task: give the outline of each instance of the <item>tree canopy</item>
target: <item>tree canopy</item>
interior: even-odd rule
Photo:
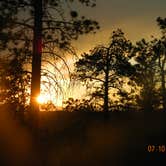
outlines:
[[[76,68],[75,70],[76,74],[75,76],[86,83],[90,88],[94,89],[91,94],[92,97],[100,99],[100,100],[103,99],[103,111],[107,111],[111,108],[110,91],[111,89],[118,90],[119,95],[126,93],[122,87],[124,80],[122,77],[129,77],[134,71],[134,69],[129,61],[130,59],[130,54],[132,47],[132,45],[130,41],[126,39],[123,32],[119,29],[117,31],[113,31],[109,44],[106,46],[101,45],[96,47],[90,51],[90,54],[85,53],[82,56],[76,63]]]
[[[88,90],[88,94],[90,97],[90,102],[97,103],[97,106],[101,106],[104,111],[113,110],[130,110],[150,112],[157,111],[165,111],[166,109],[166,42],[165,19],[158,17],[157,22],[161,31],[161,37],[154,37],[153,35],[150,41],[143,39],[133,44],[125,38],[124,33],[120,30],[114,31],[111,36],[109,44],[106,46],[101,45],[94,48],[88,53],[84,53],[79,60],[75,63],[75,72],[74,76],[86,85]]]
[[[1,36],[0,45],[1,56],[8,59],[12,61],[17,59],[21,65],[21,71],[25,71],[24,64],[32,64],[32,71],[30,68],[29,73],[32,73],[31,82],[31,98],[32,102],[37,105],[36,101],[36,97],[40,94],[41,70],[43,70],[43,75],[53,79],[56,83],[56,86],[59,86],[56,80],[56,76],[52,76],[48,70],[41,68],[41,64],[44,61],[49,61],[50,57],[54,57],[54,61],[61,60],[67,69],[68,71],[68,67],[65,61],[63,54],[58,54],[61,52],[67,51],[72,53],[71,40],[76,40],[80,35],[85,34],[93,32],[100,27],[97,22],[88,18],[83,17],[85,16],[80,16],[78,12],[71,7],[76,1],[71,1],[67,0],[63,1],[57,0],[49,0],[45,1],[37,0],[7,0],[9,1],[2,0],[0,4],[0,16],[2,25],[0,31]],[[88,7],[95,7],[95,1],[91,0],[78,0],[78,2]],[[54,65],[56,71],[59,72],[58,67]],[[10,74],[17,79],[17,75],[13,75],[13,73]],[[13,70],[15,70],[16,66],[13,66]],[[21,86],[17,86],[21,90]],[[7,90],[11,91],[11,88]]]

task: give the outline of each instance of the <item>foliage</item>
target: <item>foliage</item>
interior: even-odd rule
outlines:
[[[155,45],[155,40],[148,42],[145,41],[145,39],[140,40],[142,41],[137,42],[134,50],[135,56],[135,63],[136,61],[135,67],[136,71],[133,77],[137,84],[138,85],[142,87],[140,92],[140,96],[137,99],[138,104],[141,108],[142,109],[146,111],[151,111],[155,110],[158,106],[159,101],[156,99],[158,99],[156,95],[157,95],[156,82],[157,84],[157,68],[156,63],[157,57],[154,52],[153,49],[154,43]]]
[[[57,109],[53,102],[52,101],[48,101],[48,102],[40,105],[41,112],[42,111],[57,111]]]
[[[21,59],[19,59],[15,58],[7,62],[3,65],[3,69],[1,72],[1,77],[0,75],[1,81],[1,91],[0,89],[1,94],[0,98],[3,103],[6,104],[12,104],[12,108],[17,111],[23,110],[25,111],[28,104],[28,100],[29,94],[28,90],[30,87],[30,73],[27,73],[27,71],[23,70],[22,64],[23,64]]]
[[[164,111],[166,111],[166,18],[164,19],[163,19],[159,17],[157,20],[159,26],[161,30],[161,34],[162,34],[160,39],[156,40],[156,44],[153,49],[154,49],[154,51],[157,57],[157,61],[158,69],[160,84],[161,101],[162,105]]]
[[[166,42],[165,29],[165,19],[161,19],[160,16],[157,20],[157,21],[162,31],[162,35],[159,39],[153,37],[151,41],[148,42],[144,39],[140,40],[142,41],[137,42],[133,52],[134,54],[135,63],[135,67],[136,71],[132,78],[134,79],[139,86],[141,86],[140,96],[138,96],[137,101],[137,102],[141,109],[145,110],[146,111],[152,111],[156,110],[161,109],[161,105],[165,111],[166,105],[163,103],[166,103],[166,93],[165,74],[166,56],[165,51],[166,53],[165,40]]]
[[[63,52],[66,51],[73,53],[71,45],[71,40],[76,40],[80,35],[95,32],[95,30],[99,28],[99,26],[97,22],[79,15],[75,9],[74,11],[72,6],[76,0],[69,1],[69,0],[64,1],[56,0],[49,0],[43,1],[42,12],[42,47],[42,55],[43,67],[44,65],[44,61],[49,61],[53,56],[55,63],[60,60],[64,63],[65,68],[69,71],[69,67],[66,63]],[[20,77],[25,78],[24,74],[22,72],[26,63],[30,64],[32,63],[34,31],[35,27],[35,22],[34,18],[35,10],[35,3],[38,1],[26,0],[10,0],[8,1],[2,0],[0,4],[0,16],[2,25],[0,29],[0,37],[1,35],[0,44],[0,49],[2,58],[9,58],[9,61],[13,61],[13,59],[17,59],[18,63],[22,65],[21,66],[19,71],[19,75],[11,72],[10,75],[16,80],[20,78]],[[50,71],[42,67],[42,76],[51,79],[55,82],[54,86],[59,87],[61,86],[57,81]],[[95,6],[94,0],[79,0],[79,2],[86,6],[91,7]],[[53,65],[56,74],[62,75],[64,73],[61,73],[57,66]],[[8,91],[17,94],[17,91],[13,92],[14,88],[9,87]],[[29,67],[27,73],[31,73],[31,69]],[[34,77],[40,77],[39,75]],[[26,81],[23,82],[26,83]],[[10,96],[7,97],[10,98]]]
[[[70,111],[68,112],[79,111],[88,112],[101,111],[101,109],[95,105],[94,104],[94,103],[89,100],[81,99],[80,100],[78,99],[69,98],[68,100],[64,102],[64,111]]]
[[[132,45],[131,42],[124,37],[124,33],[119,29],[118,30],[113,32],[110,43],[106,46],[98,46],[91,50],[90,54],[86,53],[82,55],[81,59],[78,60],[75,65],[76,67],[75,72],[75,76],[85,83],[89,89],[93,90],[90,95],[94,98],[98,98],[103,100],[103,107],[105,111],[108,111],[108,106],[109,108],[111,107],[110,103],[111,103],[109,95],[111,89],[114,89],[119,91],[119,95],[122,95],[122,89],[121,91],[122,86],[125,81],[126,80],[121,78],[124,77],[129,77],[134,71],[129,61],[130,59],[130,50],[132,49]]]

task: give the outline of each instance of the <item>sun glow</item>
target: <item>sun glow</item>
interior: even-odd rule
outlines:
[[[38,99],[36,99],[38,103],[42,106],[43,105],[52,103],[54,106],[58,107],[62,107],[62,105],[63,101],[61,97],[57,98],[54,98],[56,97],[51,94],[42,93],[44,94],[40,94],[37,98]]]
[[[40,106],[41,111],[45,107],[49,108],[50,111],[55,110],[54,108],[50,108],[51,105],[59,108],[59,107],[63,108],[63,102],[67,100],[70,96],[73,96],[73,87],[71,87],[70,83],[70,79],[68,69],[69,71],[68,66],[69,68],[70,66],[72,71],[72,63],[71,58],[67,57],[66,58],[66,65],[67,63],[68,67],[65,67],[63,62],[60,61],[54,62],[55,60],[48,56],[45,56],[50,58],[48,60],[42,64],[42,68],[43,72],[41,76],[41,81],[40,94],[36,99],[36,100]],[[46,62],[49,60],[50,63]],[[78,91],[76,91],[76,92],[78,95]],[[56,65],[56,69],[55,67]],[[75,91],[75,87],[74,90]]]
[[[49,101],[49,97],[46,95],[39,95],[37,98],[37,102],[40,104],[44,104],[48,102]]]

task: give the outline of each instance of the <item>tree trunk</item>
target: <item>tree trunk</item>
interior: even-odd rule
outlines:
[[[104,89],[105,87],[104,94],[104,111],[107,112],[108,112],[108,76],[106,73],[105,78]]]
[[[162,100],[163,104],[162,104],[163,106],[163,110],[166,111],[166,88],[165,73],[165,67],[166,59],[166,55],[165,53],[164,58],[162,61],[159,53],[159,63],[161,78],[161,88],[162,92],[161,90]]]
[[[108,58],[109,54],[108,56],[109,52],[109,50],[106,57],[106,64],[105,75],[104,90],[104,112],[108,112],[109,111],[108,104],[109,100],[108,102],[108,93],[109,87],[108,89],[109,75],[109,62]]]
[[[163,110],[166,111],[166,88],[165,84],[166,84],[165,80],[164,67],[162,71],[161,70],[161,74],[162,88],[162,92],[163,106]]]
[[[40,93],[40,89],[41,71],[41,64],[42,46],[42,0],[34,0],[34,31],[33,48],[32,65],[32,73],[31,90],[31,110],[32,116],[37,116],[39,109],[39,105],[37,102],[37,97],[38,97]]]

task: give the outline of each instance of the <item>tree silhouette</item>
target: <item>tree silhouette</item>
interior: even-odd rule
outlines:
[[[162,33],[162,34],[161,38],[157,40],[156,38],[156,43],[154,47],[153,46],[154,50],[154,51],[157,57],[157,63],[159,71],[158,71],[160,76],[161,88],[161,94],[162,100],[163,110],[166,111],[166,18],[164,19],[163,19],[159,17],[158,19],[157,17],[157,21]]]
[[[35,0],[33,4],[34,14],[34,20],[33,37],[33,45],[32,62],[32,73],[31,90],[31,111],[35,111],[35,112],[39,110],[39,107],[36,101],[36,98],[40,95],[40,91],[41,73],[41,65],[42,47],[42,27],[43,11],[43,4],[42,0]]]
[[[64,102],[65,108],[64,106],[64,111],[68,111],[70,112],[77,111],[81,112],[79,111],[88,112],[100,111],[99,107],[96,106],[96,104],[95,106],[93,102],[90,101],[92,100],[78,99],[69,98],[68,100]]]
[[[1,8],[0,16],[2,19],[3,26],[1,28],[1,34],[3,37],[1,40],[1,48],[4,47],[4,54],[11,59],[16,56],[24,56],[25,60],[29,62],[29,59],[32,63],[32,68],[31,91],[31,105],[33,111],[38,111],[38,105],[36,101],[36,98],[40,93],[41,65],[42,57],[47,56],[50,52],[49,47],[59,48],[65,50],[70,50],[70,44],[72,39],[77,39],[79,35],[85,34],[90,32],[94,32],[96,28],[99,28],[98,23],[79,15],[76,11],[71,9],[71,5],[75,2],[71,1],[50,0],[46,1],[38,0],[10,0],[8,1],[2,0],[0,4],[0,10]],[[87,6],[96,6],[91,0],[79,0],[79,2]],[[51,55],[53,55],[64,61],[63,57],[51,52]],[[64,15],[66,11],[68,14]],[[20,54],[16,54],[17,51]]]
[[[136,62],[135,67],[136,71],[133,78],[136,82],[138,86],[141,86],[140,95],[137,99],[138,104],[140,107],[142,109],[147,112],[150,112],[156,109],[159,105],[158,94],[157,92],[158,90],[156,86],[158,80],[157,77],[157,67],[156,63],[157,57],[154,51],[153,52],[153,47],[155,43],[155,40],[149,41],[151,42],[146,42],[145,39],[140,40],[142,41],[137,42],[134,52],[135,52],[135,60]]]
[[[153,37],[151,41],[148,42],[144,39],[140,40],[142,41],[137,42],[136,46],[134,50],[134,55],[136,63],[135,66],[136,72],[133,76],[134,80],[136,81],[138,85],[142,87],[137,101],[139,106],[145,111],[151,112],[150,111],[158,110],[162,106],[164,111],[166,108],[166,104],[165,106],[166,100],[165,74],[166,56],[166,50],[165,45],[166,39],[165,32],[165,19],[158,18],[157,21],[162,31],[162,35],[159,39]]]
[[[94,89],[94,90],[91,94],[91,96],[96,98],[103,99],[103,110],[107,112],[108,111],[110,106],[109,107],[110,100],[109,98],[111,89],[115,89],[119,91],[119,95],[123,93],[123,90],[121,88],[124,81],[124,79],[122,79],[122,76],[129,76],[133,73],[133,69],[129,61],[129,57],[130,51],[132,47],[131,42],[127,40],[124,36],[124,34],[119,28],[117,31],[113,31],[113,34],[112,34],[110,43],[106,46],[101,45],[96,47],[88,54],[84,53],[82,56],[82,58],[77,61],[75,65],[76,67],[75,72],[75,76],[89,85],[89,89]]]
[[[3,103],[7,104],[11,104],[13,110],[16,111],[25,111],[28,104],[28,96],[29,98],[28,88],[30,88],[30,80],[31,74],[24,70],[22,66],[23,64],[24,59],[17,59],[16,57],[10,61],[3,62],[5,61],[3,59],[2,71],[0,71],[1,85],[1,94],[0,98]]]

